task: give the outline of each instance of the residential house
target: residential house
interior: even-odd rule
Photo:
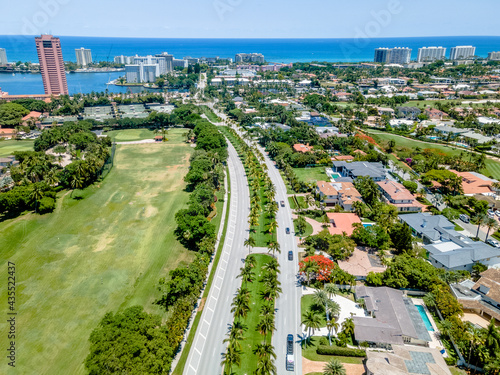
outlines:
[[[332,171],[339,173],[344,177],[349,177],[353,179],[364,176],[367,176],[371,178],[375,181],[383,181],[386,177],[386,170],[382,163],[378,162],[350,162],[350,163],[343,161],[334,161]]]
[[[458,176],[462,178],[462,186],[465,196],[472,196],[476,194],[481,194],[487,196],[492,196],[496,195],[494,188],[492,187],[493,183],[498,182],[497,180],[491,179],[479,173],[475,172],[459,172],[455,170],[449,170]]]
[[[438,133],[444,136],[452,135],[456,135],[457,136],[461,134],[466,133],[470,130],[469,129],[463,128],[458,128],[450,126],[444,126],[440,125],[442,126],[437,126],[433,129]]]
[[[309,144],[306,145],[302,144],[295,144],[294,143],[293,148],[296,152],[304,153],[308,152],[312,152],[313,150],[313,146],[309,146]]]
[[[428,119],[437,120],[443,120],[443,118],[448,117],[450,116],[446,113],[437,109],[427,107],[429,108],[426,108],[424,113],[430,118]]]
[[[415,107],[398,107],[397,110],[397,116],[401,118],[402,117],[408,119],[414,120],[417,119],[418,115],[420,115],[421,111],[419,108]]]
[[[42,112],[32,111],[31,112],[22,118],[22,123],[24,126],[28,126],[32,121],[33,125],[35,125],[40,122],[39,121],[40,117],[42,117]]]
[[[367,360],[365,364],[367,375],[411,375],[415,374],[436,375],[451,375],[450,370],[441,353],[437,348],[416,347],[412,347],[397,345],[392,345],[393,352],[383,351],[367,351]]]
[[[397,182],[386,179],[387,180],[376,182],[379,188],[385,201],[390,204],[396,207],[399,212],[421,212],[424,206],[424,205],[417,201],[415,196],[407,189],[401,184]]]
[[[402,291],[387,287],[375,287],[357,286],[355,291],[356,299],[363,299],[369,316],[365,317],[354,316],[353,319],[355,327],[354,334],[356,341],[361,342],[366,342],[372,347],[379,347],[391,349],[392,345],[414,345],[427,346],[431,340],[429,333],[417,308],[411,299],[404,296]]]
[[[331,235],[335,235],[336,234],[341,235],[344,233],[349,236],[353,233],[354,229],[353,224],[357,223],[361,223],[359,216],[353,213],[334,213],[328,212],[327,216],[329,220],[332,225],[328,228]]]
[[[457,299],[462,305],[465,312],[471,312],[481,316],[487,321],[493,318],[500,324],[500,269],[491,268],[481,273],[481,279],[474,283],[472,280],[466,280],[462,282],[450,285],[452,292]]]
[[[357,190],[352,182],[335,182],[317,181],[317,186],[316,190],[320,197],[320,201],[327,206],[333,206],[337,205],[341,206],[344,211],[352,211],[353,202],[362,201],[361,194]]]
[[[427,251],[429,262],[437,268],[442,268],[448,270],[463,270],[472,271],[472,266],[477,263],[481,263],[491,267],[500,266],[500,249],[489,245],[480,241],[474,241],[455,230],[455,224],[451,222],[443,215],[432,215],[427,212],[425,213],[419,213],[400,215],[400,221],[407,223],[412,230],[412,234],[422,239],[424,244],[423,248]]]

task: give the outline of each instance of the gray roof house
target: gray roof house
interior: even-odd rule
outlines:
[[[408,119],[412,119],[412,120],[416,119],[421,112],[420,108],[414,107],[408,107],[402,106],[404,107],[398,107],[397,110],[397,115],[399,118],[403,117]]]
[[[357,342],[367,342],[372,346],[389,348],[393,345],[400,345],[409,344],[427,346],[431,339],[428,331],[417,308],[413,303],[411,299],[404,296],[402,291],[387,287],[376,287],[356,286],[356,299],[363,298],[365,303],[366,309],[370,315],[369,317],[353,317],[355,328],[354,336]]]
[[[333,161],[333,171],[339,173],[344,177],[349,177],[353,179],[358,177],[367,176],[371,178],[375,181],[381,181],[386,179],[386,170],[382,163],[378,162],[353,162],[337,161]]]
[[[455,225],[442,215],[433,215],[426,212],[424,213],[408,214],[399,216],[401,222],[407,223],[415,236],[422,238],[424,246],[428,253],[430,263],[437,268],[443,268],[447,270],[466,270],[471,271],[474,264],[478,262],[482,263],[490,267],[500,265],[500,249],[491,246],[481,241],[475,241],[454,230]]]

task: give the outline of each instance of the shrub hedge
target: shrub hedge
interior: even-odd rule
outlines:
[[[344,347],[333,346],[319,345],[316,351],[318,353],[316,354],[325,355],[334,355],[352,357],[365,357],[366,355],[366,351],[361,349],[343,348]]]

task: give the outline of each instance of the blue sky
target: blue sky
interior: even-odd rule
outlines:
[[[21,0],[3,4],[0,16],[0,35],[7,35],[51,33],[57,35],[82,36],[194,38],[356,38],[365,35],[373,37],[449,36],[482,35],[500,36],[500,26],[498,22],[500,4],[499,0],[394,0],[286,0],[123,0]]]

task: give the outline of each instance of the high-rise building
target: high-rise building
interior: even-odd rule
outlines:
[[[159,65],[157,64],[141,64],[141,82],[149,82],[147,83],[155,82],[157,77],[160,75],[159,72]]]
[[[446,55],[446,48],[440,47],[422,47],[424,48],[419,48],[418,53],[417,62],[431,62],[439,60],[444,60]]]
[[[0,48],[0,65],[4,65],[8,63],[7,59],[6,50],[4,48]]]
[[[92,63],[92,58],[91,51],[92,50],[81,47],[80,49],[75,49],[76,58],[78,66],[87,66],[88,64]]]
[[[172,62],[173,66],[173,68],[178,67],[184,68],[183,69],[188,67],[188,63],[187,60],[181,59],[176,59],[174,58]]]
[[[406,64],[410,63],[411,59],[411,57],[412,49],[408,48],[398,47],[394,48],[392,48],[390,52],[389,63],[396,64]]]
[[[406,64],[410,62],[412,49],[399,47],[393,48],[376,48],[375,51],[374,62],[384,63],[401,64]]]
[[[472,46],[455,46],[457,47],[452,47],[450,51],[450,60],[462,60],[470,58],[474,56],[475,54],[475,50],[476,48]]]
[[[487,59],[491,61],[500,61],[500,52],[490,52],[489,54],[488,52],[488,57]]]
[[[140,65],[136,64],[132,64],[130,65],[125,65],[125,74],[127,83],[140,83],[141,81],[141,70]]]
[[[392,51],[388,48],[376,48],[375,51],[374,62],[383,63],[388,63],[389,61],[390,55],[390,51]]]
[[[165,65],[164,72],[160,74],[163,74],[168,73],[173,71],[173,55],[168,54],[167,52],[162,52],[164,53],[158,54],[157,53],[156,57],[163,57],[165,60]]]
[[[260,53],[240,53],[235,55],[235,61],[236,63],[241,62],[247,62],[264,63],[265,61],[264,55]]]
[[[61,48],[60,39],[52,36],[53,35],[43,35],[35,38],[36,45],[45,93],[49,95],[54,94],[68,94],[68,90],[65,70]]]
[[[119,56],[115,56],[114,59],[114,63],[121,64],[133,64],[134,57],[132,56],[127,56],[121,55]]]

